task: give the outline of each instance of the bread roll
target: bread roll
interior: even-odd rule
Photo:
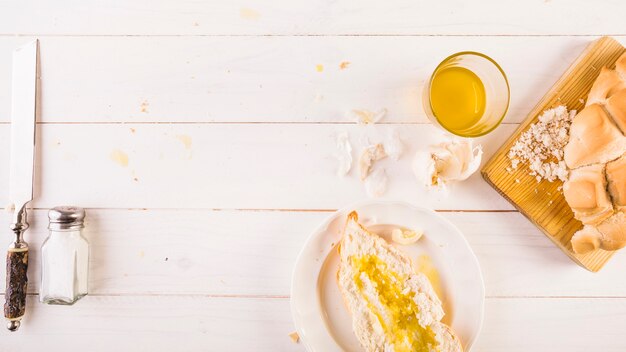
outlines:
[[[626,157],[625,155],[612,162],[607,163],[606,170],[606,176],[608,183],[608,190],[611,196],[614,205],[617,210],[626,210]]]
[[[618,91],[610,97],[607,101],[606,108],[608,112],[611,116],[621,131],[623,135],[626,135],[626,88]]]
[[[594,104],[584,108],[574,119],[570,128],[570,138],[568,143],[564,149],[564,159],[567,165],[571,170],[582,166],[598,163],[605,163],[622,155],[626,149],[626,138],[599,104]]]
[[[606,189],[607,184],[603,164],[596,164],[580,168],[572,171],[568,180],[564,183],[563,188],[564,195],[566,200],[574,212],[575,218],[586,224],[597,224],[609,217],[613,214],[613,207]]]
[[[607,99],[618,91],[626,88],[626,82],[622,80],[619,73],[614,70],[610,70],[604,67],[601,70],[600,74],[593,85],[588,96],[586,106],[599,103],[601,104],[605,103]]]
[[[616,62],[616,70],[620,75],[622,79],[622,80],[626,81],[626,54],[623,54]]]
[[[602,236],[595,227],[585,225],[582,229],[576,232],[573,236],[571,240],[572,248],[575,253],[579,253],[581,254],[590,252],[600,247],[600,240]]]
[[[565,199],[573,210],[575,218],[581,221],[585,226],[571,238],[572,249],[577,253],[586,253],[599,248],[611,251],[626,247],[626,89],[626,52],[617,61],[615,70],[603,68],[592,87],[587,100],[587,105],[579,114],[575,116],[570,129],[570,139],[564,150],[564,157],[566,164],[571,170],[569,178],[563,185]]]

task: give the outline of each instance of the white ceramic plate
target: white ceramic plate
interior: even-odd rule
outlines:
[[[424,230],[424,235],[417,243],[405,246],[394,244],[412,258],[414,264],[420,263],[433,266],[438,274],[440,285],[434,284],[440,293],[446,315],[442,321],[451,326],[461,340],[465,351],[469,351],[482,326],[484,303],[484,285],[478,261],[461,232],[453,225],[434,211],[403,203],[371,202],[346,208],[335,213],[310,236],[300,254],[293,273],[291,291],[291,310],[298,333],[308,351],[322,352],[341,351],[358,351],[362,350],[352,331],[351,318],[343,303],[336,281],[339,259],[336,247],[340,240],[347,214],[354,209],[358,212],[360,222],[389,241],[391,229],[398,227]]]

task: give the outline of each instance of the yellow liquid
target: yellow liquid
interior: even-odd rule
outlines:
[[[425,275],[429,280],[438,298],[442,299],[443,296],[443,292],[439,273],[432,260],[429,255],[422,255],[417,258],[417,271]]]
[[[361,273],[365,274],[369,281],[374,284],[378,299],[385,312],[379,312],[379,306],[370,302],[368,297],[362,296],[367,301],[369,309],[375,314],[381,324],[386,335],[390,337],[395,352],[428,352],[432,350],[438,350],[438,343],[430,326],[423,327],[419,324],[417,316],[420,309],[413,299],[416,293],[411,291],[405,292],[404,283],[407,279],[388,268],[386,263],[374,255],[365,255],[360,257],[351,257],[351,264],[356,269],[354,279],[359,290],[363,291],[364,283],[361,277]]]
[[[450,67],[442,70],[435,74],[432,80],[430,90],[430,102],[433,113],[440,124],[444,127],[452,132],[457,132],[461,134],[465,130],[475,125],[484,114],[486,102],[485,89],[483,84],[479,77],[473,72],[465,68],[459,67]]]

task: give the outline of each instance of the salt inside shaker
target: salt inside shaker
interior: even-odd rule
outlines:
[[[88,293],[88,276],[89,246],[87,240],[83,237],[82,232],[85,215],[84,209],[77,207],[60,206],[52,209],[48,212],[49,222],[49,235],[42,245],[41,252],[41,270],[40,301],[49,304],[71,305]]]

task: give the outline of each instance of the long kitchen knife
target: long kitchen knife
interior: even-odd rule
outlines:
[[[37,114],[39,73],[39,44],[36,40],[15,50],[13,54],[12,99],[10,166],[10,200],[15,207],[14,211],[13,222],[10,227],[16,236],[15,240],[9,247],[7,255],[6,267],[7,271],[4,312],[7,323],[7,328],[11,331],[16,331],[25,312],[27,285],[28,245],[23,238],[23,234],[28,227],[26,206],[33,199],[33,183],[35,140],[35,127]]]

